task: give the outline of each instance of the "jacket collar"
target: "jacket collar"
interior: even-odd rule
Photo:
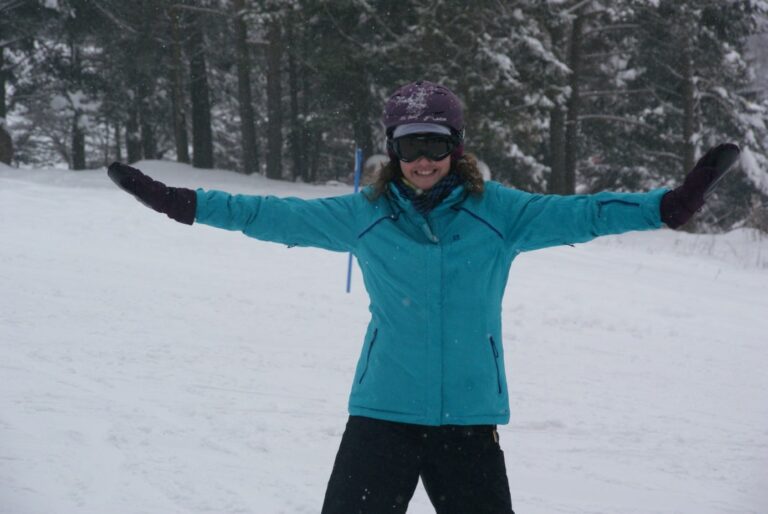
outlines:
[[[398,213],[404,212],[411,216],[420,215],[413,205],[411,201],[400,192],[394,183],[390,183],[387,197],[393,210]],[[468,194],[463,184],[456,187],[437,205],[430,211],[430,214],[437,214],[451,208],[457,209],[466,199]]]

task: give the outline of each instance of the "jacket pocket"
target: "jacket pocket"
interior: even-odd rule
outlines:
[[[369,344],[366,359],[365,366],[362,372],[358,381],[359,385],[362,382],[368,370],[370,362],[371,353],[377,337],[378,329],[376,328],[373,333]]]
[[[500,370],[499,363],[499,354],[497,346],[493,336],[489,336],[489,340],[493,355],[494,362],[496,371],[497,385],[498,394],[502,394],[502,386]]]

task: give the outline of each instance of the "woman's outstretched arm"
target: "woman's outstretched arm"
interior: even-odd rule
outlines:
[[[146,175],[139,170],[120,163],[113,163],[108,170],[109,177],[122,189],[131,194],[141,203],[182,223],[191,225],[196,222],[228,230],[240,231],[249,236],[262,240],[282,243],[292,246],[310,246],[336,251],[352,251],[357,240],[356,226],[359,221],[359,208],[367,202],[362,195],[347,195],[322,199],[280,198],[272,196],[234,195],[221,191],[209,191],[170,187]]]
[[[732,144],[723,144],[711,149],[696,164],[679,187],[671,190],[661,189],[645,193],[620,193],[606,192],[589,195],[566,196],[531,194],[503,187],[497,188],[497,197],[505,214],[507,238],[512,246],[520,251],[528,251],[558,245],[585,242],[599,236],[659,228],[664,224],[672,228],[678,228],[687,222],[704,204],[707,197],[738,157],[739,148]]]

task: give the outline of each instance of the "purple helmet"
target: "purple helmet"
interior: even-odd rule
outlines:
[[[417,81],[401,87],[390,96],[385,105],[383,120],[388,137],[391,137],[392,131],[399,125],[415,123],[431,123],[449,127],[457,136],[461,137],[464,128],[463,109],[459,98],[446,87],[427,81]]]

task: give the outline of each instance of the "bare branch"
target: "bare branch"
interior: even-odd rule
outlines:
[[[346,34],[338,24],[335,18],[329,10],[327,4],[324,3],[323,6],[324,10],[333,24],[339,34],[345,39],[360,48],[365,48],[365,45]]]
[[[645,128],[649,130],[656,130],[656,128],[643,122],[629,118],[626,118],[618,116],[598,114],[593,115],[582,115],[578,117],[578,121],[589,120],[593,120],[614,122],[633,125],[638,126]],[[566,123],[573,123],[573,121],[570,121]]]
[[[591,2],[593,0],[581,0],[583,1],[579,2],[573,6],[557,13],[560,16],[566,16],[570,14],[575,11],[579,10],[581,8],[585,5]]]
[[[656,84],[652,88],[655,97],[660,101],[662,101],[660,97],[658,96],[657,91],[660,91],[677,98],[682,98],[682,96],[679,92],[669,88]]]
[[[669,152],[658,151],[644,150],[645,153],[649,155],[668,158],[676,161],[682,163],[684,159],[679,155]]]
[[[373,7],[368,4],[367,0],[358,0],[358,4],[359,3],[364,6],[368,13],[379,25],[379,26],[395,40],[399,39],[399,36],[390,29],[389,24],[382,20]]]
[[[24,0],[7,0],[4,2],[0,2],[0,12],[10,11],[23,4]]]
[[[583,54],[582,57],[584,59],[592,59],[596,58],[599,59],[603,59],[621,55],[626,55],[626,51],[618,50],[619,51],[604,52],[600,52]]]
[[[195,6],[182,4],[174,4],[169,7],[170,10],[185,10],[201,12],[223,16],[231,16],[231,13],[216,9]]]
[[[667,64],[662,62],[657,59],[653,59],[664,68],[671,74],[676,78],[680,80],[685,80],[685,77],[684,77],[676,70]]]
[[[119,19],[106,9],[105,9],[97,2],[93,2],[93,6],[103,15],[112,22],[119,27],[128,31],[134,34],[138,34],[138,31],[125,22]]]
[[[585,97],[606,96],[610,96],[629,95],[634,94],[649,93],[653,91],[651,88],[641,88],[643,89],[625,90],[613,90],[593,91],[589,91],[581,92],[579,96]]]
[[[597,33],[616,30],[633,29],[640,28],[640,24],[616,24],[614,25],[609,25],[595,28],[584,32],[583,36],[588,36]]]

